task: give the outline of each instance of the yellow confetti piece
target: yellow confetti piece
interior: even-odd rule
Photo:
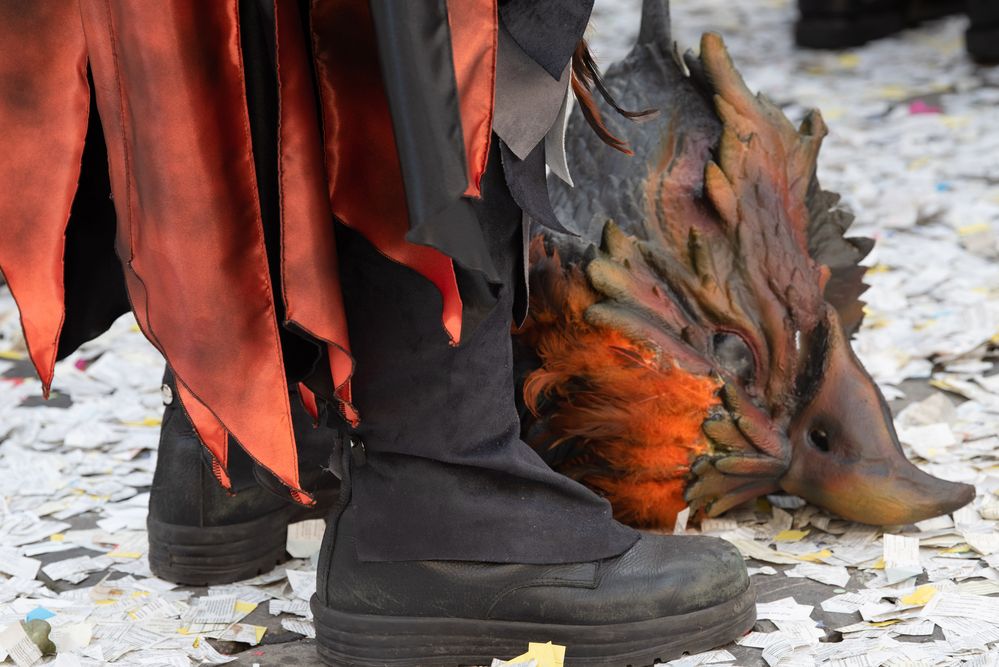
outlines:
[[[54,542],[63,542],[65,539],[65,534],[61,533],[58,533],[51,535],[49,539]]]
[[[846,115],[846,111],[843,107],[835,106],[827,106],[823,107],[822,114],[823,120],[828,121],[833,121],[841,119]]]
[[[834,554],[828,549],[824,549],[820,551],[798,556],[799,559],[806,562],[821,562],[832,556]]]
[[[897,85],[888,85],[880,88],[878,91],[879,96],[888,100],[897,101],[907,98],[912,93],[909,89],[905,87]]]
[[[959,235],[966,236],[982,233],[986,233],[991,230],[991,226],[985,222],[980,222],[962,226],[957,229]]]
[[[138,559],[143,555],[139,552],[126,552],[112,551],[106,555],[113,558],[117,558]]]
[[[942,124],[949,129],[960,129],[969,125],[969,118],[964,116],[954,116],[942,115],[938,118]]]
[[[25,359],[26,355],[20,352],[15,351],[11,350],[5,351],[0,351],[0,359],[10,360],[17,361]]]
[[[243,601],[237,601],[235,605],[235,611],[241,614],[248,614],[255,610],[258,605],[256,603],[252,603]]]
[[[925,605],[937,595],[938,589],[931,585],[924,585],[919,587],[912,593],[901,598],[900,602],[905,605]]]
[[[508,661],[514,663],[527,662],[532,659],[536,661],[537,667],[563,667],[566,650],[564,646],[555,645],[550,642],[544,644],[531,642],[529,645],[529,650],[525,653]]]
[[[868,622],[868,625],[873,628],[881,628],[897,624],[901,621],[898,619],[889,620],[876,622]]]
[[[806,530],[784,530],[777,534],[775,538],[775,542],[796,542],[802,539],[809,534],[810,531]]]
[[[877,316],[875,311],[865,308],[865,320],[864,325],[869,329],[882,329],[888,326],[892,323],[892,320]]]
[[[950,554],[956,554],[965,553],[971,551],[971,547],[966,544],[962,544],[943,550],[939,553]]]
[[[871,569],[881,569],[881,570],[885,569],[885,562],[883,557],[877,560],[871,567],[873,568]]]
[[[260,643],[263,637],[266,632],[267,628],[262,626],[255,626],[255,634],[257,643]]]
[[[158,427],[162,425],[162,419],[153,417],[148,417],[140,421],[122,421],[121,423],[126,426],[133,427]]]
[[[857,68],[860,64],[860,57],[853,53],[846,53],[840,55],[837,60],[841,67],[848,68]]]

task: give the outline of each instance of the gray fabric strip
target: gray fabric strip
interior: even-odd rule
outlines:
[[[566,96],[570,77],[568,64],[559,80],[553,79],[541,65],[528,56],[501,24],[499,28],[493,129],[515,156],[523,161],[546,136],[558,117]]]
[[[567,87],[559,113],[554,123],[545,136],[545,152],[547,164],[553,174],[572,187],[573,183],[567,161],[565,145],[565,139],[569,115],[570,103],[572,95],[571,90]]]

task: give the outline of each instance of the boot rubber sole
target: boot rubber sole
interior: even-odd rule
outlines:
[[[150,569],[157,577],[176,583],[199,586],[225,584],[249,578],[268,571],[286,559],[287,527],[294,517],[290,507],[244,523],[205,527],[168,524],[150,517],[147,521]]]
[[[286,560],[287,527],[291,523],[312,519],[324,519],[335,502],[339,492],[336,488],[319,490],[315,495],[317,503],[312,509],[291,504],[247,522],[208,526],[196,526],[172,524],[157,520],[151,514],[147,519],[150,569],[157,577],[175,583],[196,586],[227,584],[254,577],[269,571]]]
[[[562,625],[522,622],[449,618],[383,616],[343,613],[326,607],[314,596],[311,603],[316,627],[318,652],[324,663],[333,667],[458,667],[490,664],[493,658],[508,659],[527,650],[529,642],[551,642],[567,647],[566,667],[640,667],[674,659],[685,653],[694,654],[724,645],[751,630],[756,618],[754,589],[751,585],[742,594],[717,606],[680,615],[613,625]]]

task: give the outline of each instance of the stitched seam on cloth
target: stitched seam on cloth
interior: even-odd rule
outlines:
[[[89,68],[89,58],[87,54],[86,37],[83,23],[82,8],[78,11],[80,33],[83,37],[84,58],[83,75],[86,91],[86,110],[84,116],[84,134],[83,141],[80,147],[80,167],[78,171],[77,182],[73,198],[70,203],[70,208],[63,226],[62,249],[65,256],[66,240],[65,233],[72,215],[73,201],[79,190],[79,181],[83,166],[83,154],[86,148],[87,136],[89,132],[89,127],[91,104],[91,92],[87,72]],[[54,380],[55,366],[58,356],[58,348],[66,318],[65,283],[65,263],[63,263],[62,290],[62,304],[60,320],[52,341],[52,355],[47,368],[46,378],[42,378],[43,386],[43,397],[48,400],[51,389],[51,384]],[[25,345],[27,348],[27,337],[25,337]],[[31,357],[29,347],[29,358]]]
[[[106,22],[109,34],[110,50],[118,96],[118,106],[122,152],[125,187],[125,221],[129,236],[129,257],[126,263],[130,272],[142,287],[144,298],[146,327],[139,326],[150,341],[164,357],[169,367],[173,368],[161,342],[153,330],[149,309],[149,292],[143,279],[133,266],[135,237],[132,199],[132,174],[125,106],[125,96],[121,78],[117,41],[117,34],[114,27],[110,0],[105,0]],[[175,374],[175,379],[178,384],[182,384],[191,395],[210,412],[228,434],[228,429],[218,416],[204,403],[182,378]],[[127,295],[133,314],[136,310],[132,296],[129,292]],[[181,406],[193,426],[194,422],[180,400]],[[222,479],[218,479],[219,483],[225,486]],[[210,452],[213,460],[217,461],[216,457]],[[198,433],[198,438],[204,443],[203,439]]]
[[[281,266],[280,270],[283,278],[286,265],[285,221],[285,175],[282,163],[282,139],[281,124],[284,105],[282,95],[280,45],[280,14],[278,8],[278,0],[274,0],[275,10],[275,61],[278,109],[277,120],[277,143],[279,200],[278,204],[279,214]],[[351,361],[351,370],[346,380],[338,386],[330,368],[330,373],[333,381],[334,397],[339,403],[337,409],[341,417],[356,427],[359,419],[348,417],[349,412],[360,415],[352,400],[346,400],[338,395],[341,389],[350,387],[356,371],[356,362],[351,352],[336,342],[327,340],[292,318],[287,318],[287,322],[292,323],[313,337],[335,348]],[[319,127],[319,135],[325,149],[323,122],[317,108],[317,123]],[[287,311],[288,302],[287,289],[288,280],[282,279],[282,296]],[[321,151],[326,182],[328,182],[328,167],[326,153],[326,149]],[[306,37],[311,38],[311,28],[309,36],[303,36],[303,48]],[[330,224],[334,221],[330,210]],[[321,86],[317,86],[321,95]]]
[[[132,274],[142,287],[144,295],[146,327],[139,326],[170,365],[162,344],[152,329],[148,304],[148,291],[142,278],[133,266],[135,237],[133,222],[132,195],[132,179],[131,160],[126,122],[125,99],[124,89],[121,79],[119,59],[117,47],[117,37],[112,16],[110,0],[105,0],[105,6],[111,57],[117,91],[122,157],[122,167],[124,172],[125,202],[125,225],[128,231],[129,255],[125,263]],[[136,309],[131,293],[127,293],[128,298],[133,314]],[[177,377],[177,382],[182,381]]]
[[[335,342],[330,341],[294,320],[289,320],[289,322],[317,340],[321,341],[330,347],[334,347],[347,357],[351,363],[351,370],[347,380],[338,385],[334,385],[334,397],[337,403],[337,409],[341,416],[353,426],[360,425],[360,420],[355,420],[349,417],[346,412],[348,408],[358,414],[360,414],[352,400],[347,400],[335,394],[342,388],[350,386],[356,371],[356,361],[353,354]]]
[[[277,104],[278,108],[276,129],[277,135],[277,161],[279,198],[278,202],[279,224],[279,241],[281,262],[280,271],[282,275],[281,294],[287,312],[288,301],[287,292],[287,282],[284,275],[286,260],[285,227],[285,176],[282,157],[282,119],[284,108],[282,96],[281,70],[280,17],[278,5],[278,0],[274,0],[274,47],[275,81],[277,89]]]
[[[321,82],[322,78],[321,73],[325,73],[327,69],[320,58],[316,57],[318,46],[316,33],[312,26],[312,22],[317,0],[312,0],[309,5],[309,33],[305,37],[312,47],[309,57],[314,70],[312,78],[319,100],[317,111],[317,117],[318,131],[322,149],[321,155],[324,172],[326,176],[326,199],[330,212],[331,224],[335,224],[337,218],[332,210],[330,186],[332,172],[327,145],[326,111],[328,96]],[[345,384],[349,384],[357,370],[357,364],[353,354],[334,343],[334,345],[350,358],[352,364],[350,378]],[[351,399],[351,406],[356,416],[359,412]],[[344,405],[339,405],[337,411],[344,412]],[[341,387],[333,387],[335,392]],[[347,418],[348,422],[354,421]],[[311,335],[313,334],[303,327]]]
[[[498,31],[499,27],[498,4],[494,1],[492,5],[494,20],[492,26],[492,34],[490,54],[490,69],[489,90],[491,91],[487,124],[489,129],[486,135],[486,147],[480,159],[479,164],[475,166],[475,182],[468,184],[478,192],[478,199],[482,199],[481,186],[481,181],[487,167],[492,143],[491,139],[494,113],[495,109],[495,91],[498,50]],[[460,89],[458,93],[459,117],[460,119]],[[453,59],[453,47],[452,49],[452,61]]]
[[[495,20],[493,24],[490,75],[490,89],[491,91],[490,108],[488,116],[488,129],[486,140],[486,149],[483,154],[478,175],[478,186],[481,199],[481,180],[487,168],[489,155],[492,147],[492,128],[495,109],[495,93],[497,58],[498,58],[498,36],[499,26],[498,5],[497,1],[492,3]]]
[[[327,79],[326,74],[329,70],[318,55],[320,45],[315,31],[310,25],[310,39],[313,47],[312,60],[315,66],[315,76],[320,98],[319,113],[320,129],[323,142],[323,160],[329,184],[327,190],[332,216],[335,220],[340,222],[343,226],[356,232],[366,239],[378,253],[389,261],[413,271],[422,278],[434,282],[426,274],[399,259],[386,254],[363,230],[337,215],[333,208],[332,184],[336,179],[328,158],[326,122],[328,117],[333,116],[334,124],[337,119],[335,114],[330,114],[327,109],[336,105],[327,103],[330,99],[322,82]],[[434,287],[441,296],[442,301],[440,318],[442,327],[451,347],[457,347],[461,341],[461,330],[463,319],[459,312],[457,336],[452,335],[451,329],[446,325],[444,315],[447,302],[446,292],[434,283]],[[460,292],[457,288],[454,265],[454,260],[440,250],[435,252],[439,252],[450,260],[450,272],[452,280],[455,281],[455,295],[460,307],[462,303]],[[436,250],[430,246],[411,243],[403,237],[403,245],[411,245]],[[396,154],[398,156],[398,145],[395,141],[395,128],[391,128]],[[311,0],[313,14],[320,0]],[[409,214],[407,205],[407,220]]]
[[[15,295],[13,291],[9,291],[13,299],[18,313],[18,318],[21,325],[22,332],[26,331],[25,330],[23,313],[25,312]],[[25,345],[28,351],[29,358],[34,364],[34,358],[31,352],[31,346],[26,335],[24,337]],[[46,379],[42,377],[44,396],[48,398],[49,387],[46,384]],[[9,287],[10,283],[6,278],[1,266],[0,269],[0,276]],[[54,377],[54,363],[52,367],[53,372],[49,374],[51,376],[48,382],[51,382]]]
[[[119,120],[121,127],[123,166],[125,179],[126,217],[126,222],[129,232],[129,252],[128,265],[133,272],[132,261],[135,256],[132,201],[132,181],[131,158],[129,150],[128,133],[126,124],[125,101],[124,90],[121,79],[119,59],[117,47],[117,38],[110,4],[110,0],[105,0],[105,6],[110,40],[110,48],[118,97]]]
[[[229,438],[229,431],[221,420],[190,388],[174,371],[174,379],[178,389],[176,400],[191,427],[192,431],[204,450],[211,458],[213,465],[217,463],[220,465],[225,478],[223,479],[213,467],[212,472],[213,476],[220,485],[228,491],[231,491],[231,481],[227,474]],[[202,435],[197,426],[197,422],[192,416],[189,408],[184,404],[182,388],[201,406],[210,413],[226,434],[226,440],[223,461],[219,459],[205,444],[210,440]],[[172,369],[172,364],[166,359],[168,365]],[[158,338],[155,344],[159,347]]]
[[[125,202],[125,225],[128,231],[129,246],[128,250],[129,256],[125,263],[131,273],[142,287],[145,306],[145,327],[140,327],[153,344],[163,355],[168,365],[172,367],[161,343],[153,330],[149,313],[149,292],[142,278],[132,265],[135,254],[135,239],[132,202],[132,172],[126,116],[124,87],[122,83],[117,41],[117,35],[114,25],[110,0],[104,1],[109,37],[109,46],[117,91],[122,157],[122,167],[124,172]],[[127,293],[128,298],[133,314],[136,309],[131,293]],[[177,382],[183,382],[180,378],[176,377]]]
[[[149,311],[149,291],[146,287],[145,282],[133,266],[133,260],[135,256],[135,231],[133,207],[132,186],[133,177],[128,132],[126,122],[125,99],[124,88],[121,79],[119,57],[117,47],[117,34],[115,30],[110,1],[105,0],[106,13],[110,39],[110,50],[114,67],[115,81],[118,91],[119,120],[121,127],[123,166],[125,174],[126,222],[129,235],[129,256],[127,264],[134,277],[141,284],[144,293],[146,334],[154,345],[161,353],[172,368],[163,346],[153,329],[152,322]],[[183,385],[194,398],[210,412],[228,434],[228,429],[219,417],[199,397],[181,377],[175,376],[176,382]],[[180,400],[182,407],[197,434],[197,429],[187,409]],[[129,301],[134,312],[134,303],[129,294]],[[206,440],[198,432],[198,436],[202,443]],[[210,452],[213,460],[218,461],[214,454]],[[225,486],[220,477],[218,482]],[[221,467],[225,468],[225,461]]]
[[[238,59],[240,97],[242,104],[241,122],[245,141],[251,148],[249,168],[252,185],[252,199],[255,205],[254,228],[251,232],[254,236],[258,250],[262,251],[262,256],[266,258],[266,246],[264,241],[262,213],[259,198],[257,175],[252,153],[252,139],[250,133],[248,114],[248,102],[246,94],[245,71],[242,48],[242,35],[238,7],[238,0],[234,0],[231,5],[235,17],[234,21],[237,43],[241,47],[237,49]],[[281,373],[281,377],[286,378],[283,356],[280,349],[280,335],[274,303],[275,296],[268,269],[266,269],[263,282],[268,296],[266,311],[278,349],[277,358]],[[297,467],[298,463],[297,443],[292,429],[291,442],[295,465],[294,472],[295,483],[299,484]],[[291,427],[291,405],[286,385],[282,400],[290,429]],[[284,482],[279,475],[274,475],[284,484],[290,488],[294,497],[303,491]]]
[[[477,165],[468,164],[466,171],[467,176],[474,176],[474,180],[469,178],[468,186],[462,196],[477,199],[482,199],[481,186],[481,181],[488,165],[489,154],[491,150],[492,127],[495,108],[495,90],[499,27],[498,4],[493,0],[490,2],[493,12],[492,33],[490,54],[489,81],[490,98],[487,119],[486,146]],[[454,65],[453,30],[451,7],[452,0],[446,0],[445,5],[449,34],[449,40],[452,44],[450,55],[452,63],[452,68],[455,72],[455,87],[457,94],[457,103],[459,110],[459,121],[464,124],[465,120],[461,114],[461,91],[457,81],[457,69]],[[463,150],[468,160],[468,149],[463,138]],[[456,0],[460,2],[469,0]]]
[[[310,18],[308,38],[312,45],[312,51],[311,58],[316,74],[314,82],[319,95],[319,132],[323,147],[322,154],[323,165],[327,175],[327,198],[329,198],[329,183],[332,172],[330,167],[328,151],[326,147],[327,143],[326,112],[328,96],[325,92],[324,87],[321,83],[323,77],[320,75],[327,70],[320,58],[316,57],[318,47],[316,35],[311,22],[316,6],[316,0],[311,0],[310,5]]]

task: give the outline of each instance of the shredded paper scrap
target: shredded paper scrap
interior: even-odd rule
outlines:
[[[763,91],[795,119],[810,107],[820,107],[832,131],[821,154],[820,177],[824,188],[839,192],[857,217],[855,232],[878,239],[869,263],[866,323],[853,345],[897,410],[897,425],[908,455],[932,475],[976,485],[977,500],[957,513],[913,525],[877,529],[846,522],[787,496],[773,496],[685,530],[720,536],[742,550],[760,594],[756,629],[733,645],[671,662],[685,667],[716,664],[863,667],[882,665],[963,665],[999,667],[999,375],[994,372],[999,337],[999,68],[977,68],[963,54],[964,18],[949,18],[855,50],[836,53],[795,51],[790,40],[796,3],[785,0],[672,0],[674,35],[682,48],[696,44],[701,31],[720,31],[751,88]],[[252,654],[260,645],[315,637],[308,600],[315,587],[314,557],[323,526],[314,522],[292,529],[289,550],[296,559],[254,580],[209,589],[179,587],[154,577],[148,569],[145,521],[158,435],[162,362],[128,317],[59,364],[52,400],[46,405],[29,370],[13,298],[0,286],[0,658],[19,666],[50,664],[66,667],[102,665],[274,664]],[[601,61],[609,62],[625,54],[637,30],[639,0],[598,0],[592,42]],[[540,636],[514,664],[562,664]]]

